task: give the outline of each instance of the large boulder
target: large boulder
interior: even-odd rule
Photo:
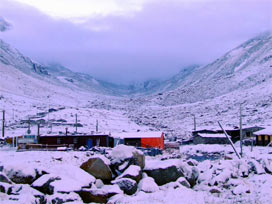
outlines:
[[[78,167],[71,165],[67,165],[61,164],[63,165],[58,166],[53,169],[52,168],[52,173],[60,178],[50,183],[50,186],[52,186],[54,190],[54,193],[66,193],[78,191],[82,188],[86,187],[90,187],[95,181],[95,178],[91,175]]]
[[[61,180],[61,178],[55,175],[49,174],[45,174],[47,175],[44,175],[36,180],[32,183],[31,187],[36,188],[34,189],[38,190],[43,193],[46,194],[52,195],[54,192],[54,187],[50,184],[53,182],[57,180]]]
[[[84,188],[77,192],[85,204],[86,203],[92,203],[90,202],[99,203],[107,203],[108,199],[113,196],[117,194],[121,194],[123,193],[119,186],[117,185],[104,185],[101,189],[91,188],[90,189]]]
[[[145,158],[144,153],[139,150],[138,151],[135,147],[123,145],[119,145],[114,148],[113,149],[110,155],[111,159],[112,159],[111,164],[112,162],[112,168],[117,171],[122,173],[123,172],[131,165],[136,165],[141,167],[142,170],[145,166]]]
[[[16,163],[12,163],[4,166],[3,172],[6,174],[9,179],[15,183],[20,184],[32,184],[34,180],[35,180],[41,176],[42,175],[46,173],[46,172],[32,166],[31,165],[29,166],[25,164]]]
[[[130,195],[134,195],[132,194],[136,193],[137,189],[137,185],[136,181],[133,180],[129,178],[120,178],[122,179],[117,179],[113,181],[112,180],[112,184],[117,184],[120,188],[120,189],[124,191],[125,194]]]
[[[112,172],[109,166],[110,165],[110,161],[106,158],[103,156],[94,156],[87,161],[83,163],[80,167],[82,169],[87,172],[93,176],[97,179],[101,179],[104,182],[108,183],[111,181],[112,177]]]
[[[162,161],[150,161],[146,164],[149,164],[145,167],[144,171],[148,176],[153,178],[158,185],[162,185],[175,181],[180,177],[184,176],[184,175],[183,171],[179,168],[178,168],[175,160],[166,160]]]
[[[128,167],[121,175],[116,178],[118,179],[125,178],[129,178],[134,180],[138,183],[142,178],[142,171],[140,167],[135,165],[132,165]]]

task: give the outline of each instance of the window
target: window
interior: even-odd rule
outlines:
[[[76,137],[74,138],[73,139],[73,143],[76,144],[78,143],[78,138]]]
[[[57,144],[61,144],[62,143],[62,139],[61,138],[57,138]]]

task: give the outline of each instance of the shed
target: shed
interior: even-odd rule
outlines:
[[[164,134],[163,132],[155,131],[151,131],[149,132],[127,132],[117,133],[111,134],[112,139],[115,140],[120,140],[123,144],[137,147],[150,148],[158,148],[164,150]]]
[[[264,129],[256,132],[254,134],[256,137],[256,145],[262,146],[266,146],[271,143],[272,143],[272,127],[268,127]]]
[[[198,133],[194,136],[193,141],[193,143],[196,144],[228,144],[229,142],[225,135],[226,134],[216,133]]]

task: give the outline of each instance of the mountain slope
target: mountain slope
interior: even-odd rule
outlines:
[[[193,72],[184,80],[182,82],[178,88],[172,91],[167,92],[161,96],[159,100],[155,99],[156,103],[163,105],[172,105],[199,101],[212,98],[238,90],[242,91],[257,85],[267,80],[270,80],[272,76],[272,37],[271,33],[265,33],[244,43],[226,54],[212,63],[198,69]]]

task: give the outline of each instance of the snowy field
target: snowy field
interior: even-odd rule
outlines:
[[[122,160],[122,157],[129,157],[130,151],[134,151],[132,147],[128,148],[122,145],[122,149],[118,152],[109,148],[99,152],[89,151],[78,152],[72,151],[68,152],[54,151],[39,151],[17,152],[11,149],[6,148],[2,148],[0,152],[1,157],[0,162],[1,176],[0,187],[1,191],[0,196],[0,203],[34,203],[45,199],[47,203],[53,203],[57,200],[63,200],[58,203],[84,203],[78,192],[83,189],[87,188],[93,191],[114,192],[107,200],[108,203],[181,203],[191,204],[236,203],[271,203],[272,195],[272,148],[260,147],[254,147],[252,151],[250,147],[244,147],[244,157],[239,160],[229,145],[190,145],[182,146],[179,151],[168,153],[154,157],[146,156],[144,169],[136,191],[133,195],[128,195],[116,185],[113,184],[120,176],[111,182],[112,184],[105,184],[100,180],[82,170],[80,167],[82,163],[93,157],[98,157],[103,159],[104,163],[108,165],[114,161],[118,160]],[[156,182],[149,175],[150,171],[161,171],[162,176],[166,172],[170,170],[174,166],[178,169],[182,169],[183,175],[178,178],[166,178],[168,183],[158,185],[156,177],[154,177]],[[48,194],[38,190],[37,186],[41,186],[49,181],[52,192]],[[208,156],[216,159],[195,161],[192,157],[198,158]],[[126,171],[131,175],[137,174],[138,169],[134,167]]]

